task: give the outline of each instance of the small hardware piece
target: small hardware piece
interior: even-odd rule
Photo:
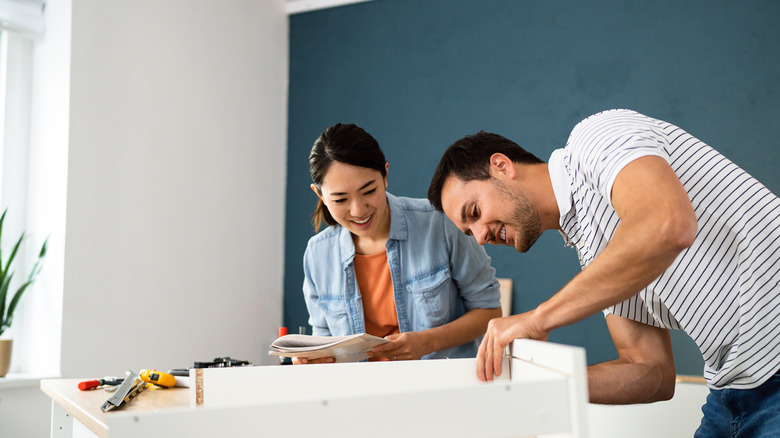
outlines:
[[[121,406],[124,403],[128,403],[138,395],[145,387],[146,383],[141,381],[138,374],[128,370],[126,377],[111,397],[102,405],[101,409],[104,413]]]

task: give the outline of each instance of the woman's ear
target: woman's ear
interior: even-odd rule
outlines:
[[[310,187],[319,198],[324,201],[322,196],[317,187],[315,184],[311,184]]]
[[[386,162],[385,165],[385,175],[383,179],[384,179],[384,186],[386,190],[388,187],[389,166],[389,162]]]

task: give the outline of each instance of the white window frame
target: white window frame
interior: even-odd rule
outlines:
[[[67,176],[67,93],[69,62],[51,61],[62,57],[51,53],[61,48],[54,40],[63,35],[44,35],[47,20],[44,16],[45,0],[0,0],[0,210],[8,209],[3,235],[4,259],[11,244],[24,230],[26,237],[15,262],[14,270],[20,278],[30,269],[44,240],[49,238],[49,248],[43,269],[36,282],[25,294],[17,309],[12,326],[2,336],[14,340],[9,378],[55,377],[60,374],[61,331],[64,253],[65,187]],[[63,56],[69,59],[69,41]],[[69,39],[70,21],[68,17],[66,33]]]

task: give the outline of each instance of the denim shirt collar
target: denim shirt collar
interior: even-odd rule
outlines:
[[[398,207],[399,201],[395,196],[388,192],[386,192],[390,214],[390,230],[388,240],[408,240],[408,232],[407,219],[403,213],[401,208]],[[343,226],[339,228],[339,243],[341,247],[342,260],[341,261],[342,266],[345,270],[352,262],[355,255],[355,248],[351,233],[347,228]]]
[[[386,194],[390,211],[390,230],[388,240],[408,240],[408,232],[407,219],[399,205],[398,199],[393,195],[386,191]]]

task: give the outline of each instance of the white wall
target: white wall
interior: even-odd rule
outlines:
[[[54,159],[68,161],[61,364],[63,378],[80,378],[122,375],[127,369],[184,367],[219,356],[230,356],[259,364],[271,362],[266,353],[282,317],[283,238],[286,155],[288,57],[288,21],[283,0],[72,0],[70,51],[70,117],[68,125],[54,127],[56,142],[67,136],[67,153]],[[37,437],[48,429],[50,405],[37,387],[6,392],[0,406],[0,436]],[[47,13],[69,13],[70,1],[49,2]],[[67,99],[68,91],[61,88],[47,90]],[[51,76],[67,77],[67,70]]]
[[[288,24],[283,1],[141,0],[74,0],[72,17],[71,100],[63,314],[62,377],[120,375],[129,369],[186,367],[221,355],[263,363],[282,317],[282,280],[288,56]]]
[[[51,416],[51,399],[44,394],[38,387],[33,388],[26,386],[17,387],[5,385],[0,393],[0,437],[7,438],[35,438],[48,437],[50,429],[49,425]]]

